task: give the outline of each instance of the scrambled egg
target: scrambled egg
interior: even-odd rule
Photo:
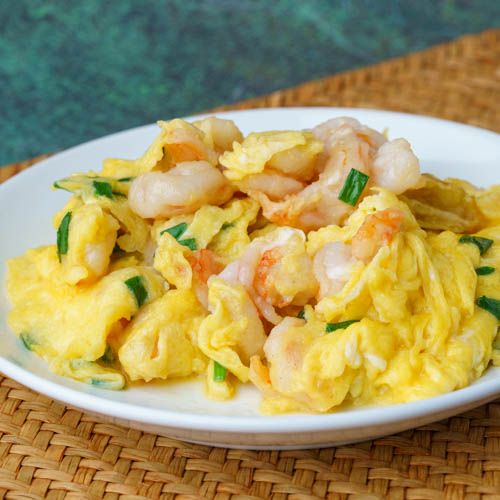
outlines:
[[[492,344],[497,334],[498,322],[496,317],[475,305],[476,295],[498,296],[498,276],[493,287],[488,288],[488,280],[476,275],[475,269],[480,263],[479,249],[473,245],[458,244],[458,236],[450,232],[427,234],[419,228],[411,213],[405,208],[407,229],[399,234],[389,246],[382,248],[368,265],[356,269],[340,293],[322,299],[304,320],[297,320],[279,339],[281,349],[274,349],[277,340],[270,338],[265,355],[270,365],[269,376],[271,387],[266,387],[256,375],[255,381],[264,388],[264,407],[269,413],[288,409],[326,411],[346,400],[356,404],[403,402],[429,397],[466,386],[483,372],[492,357]],[[348,241],[356,231],[361,213],[390,206],[404,207],[392,194],[382,192],[376,196],[366,198],[344,227],[321,230],[310,236],[310,250],[315,253],[322,244],[333,241]],[[336,325],[355,320],[347,326],[329,334],[326,324]],[[489,254],[488,263],[498,266],[500,262],[494,254]],[[499,228],[484,233],[498,241]]]
[[[314,138],[313,134],[309,132],[289,131],[271,132],[252,133],[247,136],[241,144],[235,144],[233,150],[223,154],[219,160],[221,164],[227,168],[225,175],[233,181],[238,181],[249,175],[263,172],[266,166],[279,170],[286,168],[287,161],[294,160],[294,153],[301,153],[307,157],[302,170],[308,170],[317,155],[322,152],[324,147],[322,142]]]
[[[55,188],[68,190],[73,196],[54,218],[54,245],[37,248],[9,261],[7,287],[12,306],[8,322],[25,347],[45,359],[54,373],[105,389],[121,389],[133,382],[198,376],[204,383],[207,397],[221,401],[233,397],[240,383],[253,383],[262,393],[262,411],[269,414],[289,411],[328,412],[342,405],[369,405],[411,401],[452,391],[472,383],[491,363],[500,366],[500,338],[497,333],[500,310],[500,187],[481,190],[456,178],[442,181],[430,176],[400,196],[369,183],[350,204],[350,215],[343,225],[330,224],[312,232],[277,225],[264,218],[259,202],[237,190],[243,179],[264,173],[292,177],[307,191],[308,207],[323,200],[311,189],[326,160],[325,144],[311,131],[256,132],[244,137],[232,122],[210,118],[190,124],[180,119],[159,123],[162,132],[139,160],[105,160],[102,172],[75,175],[54,183]],[[168,218],[144,219],[131,210],[127,196],[135,177],[154,171],[165,172],[186,162],[203,160],[222,171],[236,192],[229,202],[209,205]],[[337,139],[341,141],[352,121],[343,121]],[[365,128],[355,140],[370,141]],[[346,203],[340,195],[327,203]]]
[[[164,294],[163,281],[156,271],[148,267],[140,266],[128,267],[111,272],[93,285],[68,285],[64,279],[64,270],[59,262],[55,245],[27,251],[25,256],[14,259],[9,263],[8,293],[15,305],[9,317],[9,323],[13,330],[19,334],[26,347],[48,360],[56,373],[72,376],[81,381],[90,377],[94,385],[104,386],[106,384],[94,382],[109,372],[107,368],[98,365],[106,350],[108,338],[121,335],[124,323],[128,322],[137,312],[140,306]],[[139,301],[126,282],[135,278],[139,281],[144,298]]]
[[[245,383],[248,379],[248,368],[251,356],[261,353],[265,338],[264,328],[259,318],[257,310],[242,285],[233,285],[215,277],[210,283],[208,297],[211,314],[205,318],[200,326],[199,337],[199,347],[206,355],[223,366],[236,376],[241,381]]]
[[[184,377],[196,373],[200,373],[205,370],[207,362],[197,346],[198,329],[206,313],[191,290],[170,290],[162,296],[143,308],[126,327],[123,332],[123,340],[118,352],[119,361],[131,380],[142,380],[149,381],[156,378]]]

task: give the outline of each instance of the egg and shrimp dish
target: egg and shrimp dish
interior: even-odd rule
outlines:
[[[90,171],[54,181],[54,188],[72,193],[67,203],[54,217],[54,243],[30,250],[8,262],[7,288],[12,307],[7,321],[26,348],[44,359],[52,372],[104,389],[119,389],[156,380],[198,378],[208,398],[224,401],[234,396],[240,384],[252,384],[262,393],[261,411],[268,414],[288,412],[330,412],[341,406],[377,405],[407,402],[434,396],[468,386],[491,365],[500,365],[500,185],[484,189],[458,179],[442,180],[423,173],[409,143],[403,138],[392,139],[349,117],[334,118],[309,130],[254,132],[244,136],[233,121],[212,117],[190,123],[180,119],[159,122],[159,135],[139,159],[108,159]]]

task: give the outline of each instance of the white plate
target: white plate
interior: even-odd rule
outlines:
[[[107,157],[136,158],[151,143],[158,130],[156,126],[150,125],[119,133],[78,146],[55,156],[18,175],[0,186],[0,211],[3,215],[0,228],[0,259],[2,263],[0,275],[3,291],[0,301],[0,371],[27,386],[51,397],[125,425],[185,440],[218,446],[250,448],[301,448],[334,445],[377,437],[441,419],[474,407],[493,399],[500,393],[500,369],[489,369],[476,383],[464,389],[438,397],[408,404],[350,410],[324,415],[289,415],[269,417],[258,414],[259,395],[256,389],[248,385],[240,388],[237,397],[230,402],[218,403],[205,400],[201,381],[145,385],[116,392],[102,390],[54,375],[48,371],[44,362],[24,349],[6,325],[6,316],[9,306],[5,294],[5,259],[24,253],[26,248],[55,242],[55,232],[51,225],[52,216],[65,202],[69,195],[49,189],[53,181],[74,172],[99,169],[103,159]],[[298,129],[312,126],[334,116],[350,115],[380,131],[388,126],[390,137],[407,137],[420,159],[423,169],[443,177],[450,176],[467,179],[479,185],[499,183],[500,136],[491,132],[451,122],[425,117],[372,110],[325,108],[282,108],[224,113],[226,117],[234,119],[244,132],[275,129]]]

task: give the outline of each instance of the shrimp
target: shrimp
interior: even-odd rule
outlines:
[[[355,134],[360,139],[365,141],[372,147],[377,149],[387,141],[384,135],[370,128],[363,125],[356,119],[348,117],[337,117],[320,124],[312,129],[313,134],[325,144],[325,151],[330,151],[337,141],[350,135]]]
[[[193,122],[193,125],[205,133],[205,142],[207,143],[220,154],[226,151],[232,150],[233,144],[235,142],[242,142],[243,136],[240,130],[232,120],[228,120],[215,117],[212,116],[198,121]]]
[[[314,296],[317,290],[317,284],[312,271],[312,263],[305,250],[305,237],[302,232],[291,228],[279,228],[267,235],[253,240],[246,248],[242,256],[228,265],[218,277],[230,282],[243,284],[262,315],[265,319],[274,324],[282,320],[274,308],[281,308],[290,305],[303,305]]]
[[[241,144],[234,143],[233,151],[224,153],[219,159],[220,164],[225,167],[224,173],[231,181],[236,181],[252,175],[274,171],[299,180],[309,180],[316,175],[316,163],[318,155],[322,152],[324,146],[321,141],[317,140],[311,132],[297,131],[271,131],[267,132],[255,132],[248,135]]]
[[[307,391],[304,381],[304,364],[309,353],[316,340],[325,334],[322,328],[307,328],[304,320],[290,317],[286,317],[272,329],[263,347],[268,367],[262,366],[255,357],[252,360],[250,373],[251,379],[264,394],[265,399],[275,401],[284,397],[285,401],[290,398],[285,407],[297,409],[302,407],[307,408],[312,408],[314,395]],[[315,389],[321,391],[320,383]]]
[[[397,208],[389,208],[384,210],[368,215],[359,229],[352,239],[352,255],[357,259],[366,263],[370,261],[380,248],[391,243],[396,233],[400,230],[405,217],[403,211]]]
[[[237,183],[238,188],[244,192],[259,192],[265,194],[270,200],[278,200],[283,198],[288,195],[296,194],[302,190],[305,186],[302,182],[276,172],[266,172],[246,177]]]
[[[104,160],[102,175],[114,178],[129,177],[135,177],[153,171],[165,172],[180,163],[191,161],[206,161],[215,166],[218,164],[218,154],[213,148],[213,144],[203,131],[191,124],[181,119],[176,119],[169,121],[157,121],[161,129],[160,133],[142,156],[134,160],[111,158]]]
[[[409,189],[417,187],[421,178],[419,162],[412,150],[410,144],[405,139],[399,138],[383,144],[378,150],[373,163],[372,176],[372,180],[374,184],[392,191],[396,194],[400,194]]]
[[[85,246],[85,262],[91,274],[97,277],[103,276],[106,272],[109,264],[111,252],[112,252],[116,239],[116,234],[112,231],[105,236],[103,240],[99,242],[89,243]]]
[[[278,266],[283,254],[282,247],[275,247],[263,252],[259,262],[256,267],[254,281],[254,287],[257,294],[265,300],[275,304],[278,307],[283,307],[289,304],[285,298],[280,297],[273,286],[273,278],[272,274],[274,269]]]
[[[266,170],[270,169],[278,171],[292,179],[303,181],[310,181],[317,173],[317,159],[318,155],[317,151],[303,146],[297,146],[274,154],[266,164]]]
[[[129,193],[129,204],[133,211],[144,218],[168,218],[176,215],[192,213],[207,204],[222,205],[232,197],[233,190],[228,181],[217,168],[205,161],[193,161],[180,163],[167,172],[148,172],[136,178],[132,183]]]
[[[351,244],[337,241],[326,243],[315,255],[313,261],[314,274],[319,284],[318,300],[334,295],[340,292],[349,280],[357,263],[361,262],[368,264],[382,246],[389,245],[402,226],[404,219],[404,212],[397,208],[388,208],[366,216],[363,222],[352,239]]]
[[[292,390],[293,374],[300,372],[304,356],[309,345],[301,335],[297,335],[295,328],[304,325],[304,320],[290,317],[286,317],[277,325],[272,329],[264,345],[264,352],[270,368],[269,373],[269,377],[272,382],[272,387],[276,390],[282,393],[286,393]]]
[[[167,157],[167,161],[172,165],[185,162],[205,160],[213,165],[217,165],[217,155],[213,149],[208,146],[204,140],[205,136],[204,132],[193,125],[180,119],[176,119],[169,122],[165,125],[165,138],[164,151]]]
[[[64,279],[68,283],[74,285],[78,283],[91,283],[107,273],[112,251],[116,241],[119,224],[115,218],[96,204],[85,205],[73,210],[69,228],[68,245],[68,252],[63,256],[61,261]]]
[[[212,251],[208,249],[201,249],[188,254],[186,258],[192,269],[194,291],[201,304],[206,308],[208,308],[208,287],[207,283],[210,277],[217,274],[222,271],[223,266],[218,259],[216,254]]]
[[[323,153],[317,164],[319,175],[318,179],[297,192],[285,192],[285,197],[272,196],[264,189],[254,188],[248,183],[247,194],[261,203],[266,218],[280,225],[288,225],[308,231],[330,224],[342,224],[354,208],[337,198],[352,168],[370,176],[370,185],[385,187],[399,194],[418,184],[420,177],[419,164],[408,143],[403,138],[388,142],[383,135],[351,118],[340,117],[326,122],[313,129],[314,136],[323,141],[325,146]]]
[[[281,200],[273,201],[264,192],[249,190],[248,195],[260,202],[263,209],[264,216],[271,221],[281,225],[288,225],[308,231],[327,225],[342,223],[353,210],[351,206],[339,200],[338,195],[351,169],[355,168],[363,173],[369,173],[371,160],[371,146],[363,140],[351,135],[336,143],[331,149],[323,171],[319,176],[318,180],[306,186],[302,191],[288,196]]]
[[[318,251],[314,257],[313,264],[314,274],[320,286],[318,297],[318,301],[328,296],[334,295],[340,292],[349,279],[351,274],[352,268],[356,261],[352,254],[351,246],[341,242],[328,242],[322,249]]]

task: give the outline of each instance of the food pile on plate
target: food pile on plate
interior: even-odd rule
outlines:
[[[500,364],[500,342],[496,344],[500,315],[500,185],[481,190],[460,179],[441,180],[420,172],[419,162],[405,138],[391,139],[351,118],[335,118],[308,130],[254,132],[244,137],[233,121],[212,117],[191,123],[178,119],[159,123],[160,134],[140,159],[106,159],[101,171],[75,175],[56,181],[53,187],[71,192],[73,196],[54,218],[54,244],[30,250],[9,262],[8,291],[13,306],[8,323],[27,348],[45,359],[54,373],[105,389],[120,389],[140,381],[197,377],[204,382],[207,398],[229,400],[243,383],[252,383],[262,392],[262,411],[269,414],[291,411],[328,412],[342,405],[385,404],[427,398],[466,386],[479,377],[490,363]]]

